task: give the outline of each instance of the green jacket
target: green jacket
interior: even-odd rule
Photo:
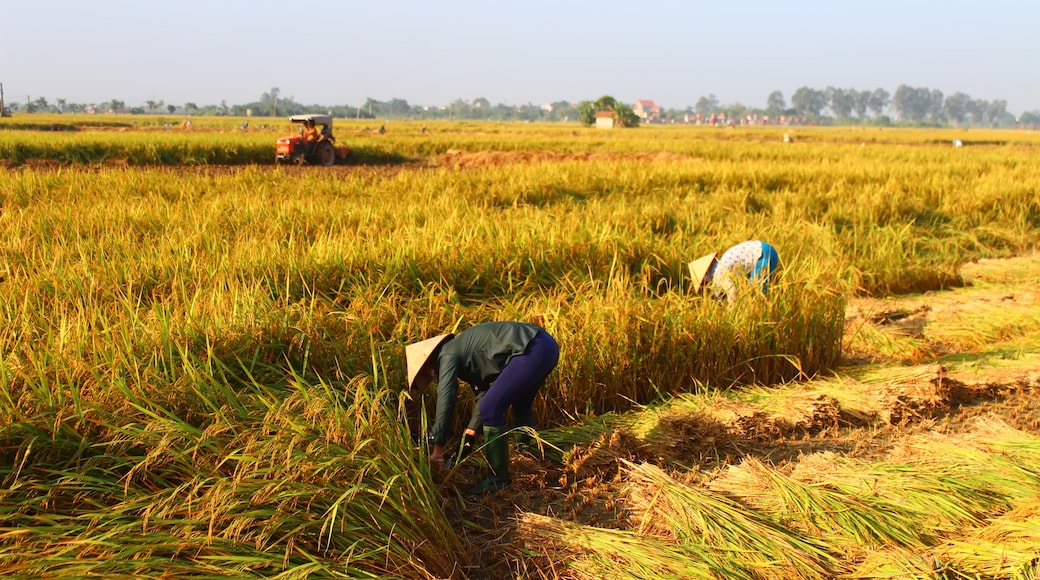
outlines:
[[[438,392],[435,419],[430,434],[432,443],[443,445],[446,441],[454,411],[460,379],[479,391],[486,391],[512,358],[523,353],[538,332],[544,330],[537,326],[519,322],[504,321],[483,323],[467,329],[443,343],[438,354]]]

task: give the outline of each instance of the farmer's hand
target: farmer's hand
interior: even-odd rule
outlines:
[[[476,435],[476,431],[472,429],[466,429],[464,433],[463,444],[459,457],[459,461],[465,458],[472,453],[475,448]]]
[[[445,468],[445,449],[443,445],[438,444],[434,444],[430,457],[433,474],[438,477],[442,476]]]

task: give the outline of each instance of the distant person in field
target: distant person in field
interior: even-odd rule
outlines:
[[[742,285],[749,283],[760,288],[763,294],[768,294],[771,281],[781,266],[776,249],[768,243],[758,240],[743,242],[729,248],[719,258],[717,253],[708,254],[690,263],[689,267],[695,290],[699,291],[703,288],[709,288],[716,299],[734,302]]]
[[[305,120],[303,124],[302,131],[307,155],[312,154],[317,143],[321,136],[313,120]]]
[[[457,335],[443,334],[405,347],[409,390],[418,390],[436,381],[438,391],[435,418],[427,438],[431,448],[431,460],[435,469],[440,470],[447,458],[446,447],[460,380],[465,381],[474,389],[477,411],[474,415],[477,424],[483,423],[484,453],[490,467],[489,476],[469,490],[472,495],[498,491],[510,483],[506,411],[510,408],[515,426],[530,428],[533,424],[533,402],[559,359],[559,348],[554,338],[539,326],[521,322],[501,321],[484,323],[468,328]]]
[[[320,134],[314,122],[310,120],[304,121],[303,130],[303,135],[306,142],[311,143],[318,141]]]

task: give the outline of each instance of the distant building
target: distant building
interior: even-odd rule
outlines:
[[[614,126],[614,113],[611,111],[600,111],[595,114],[595,125],[597,129],[612,129]]]
[[[648,122],[660,119],[661,115],[661,107],[657,105],[651,100],[637,100],[633,107],[633,112],[640,118],[642,122]]]

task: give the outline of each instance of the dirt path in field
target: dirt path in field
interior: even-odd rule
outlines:
[[[529,512],[600,527],[625,528],[623,461],[650,462],[671,471],[679,478],[698,479],[752,456],[772,465],[788,465],[811,453],[827,451],[868,460],[881,457],[909,435],[928,431],[953,434],[968,430],[978,417],[998,418],[1019,429],[1040,435],[1040,345],[1040,309],[1040,255],[966,265],[966,287],[921,295],[851,301],[847,317],[848,360],[833,377],[761,390],[771,396],[732,399],[718,397],[701,406],[675,404],[606,431],[592,442],[577,446],[559,464],[529,452],[514,453],[512,464],[514,483],[500,494],[473,499],[463,495],[464,483],[446,486],[446,509],[454,516],[474,558],[468,578],[551,577],[552,562],[525,554],[516,532],[516,516]],[[476,479],[480,472],[474,469],[459,476]],[[866,333],[875,337],[872,341],[861,340]]]
[[[616,161],[620,160],[643,161],[670,161],[699,159],[688,155],[668,152],[635,152],[629,153],[607,152],[590,152],[560,153],[549,151],[490,151],[470,152],[450,150],[432,159],[427,163],[434,166],[460,169],[517,164],[525,164],[551,162],[594,161]]]
[[[521,164],[593,161],[660,161],[701,160],[687,155],[665,152],[635,152],[629,153],[607,152],[589,152],[559,153],[551,151],[487,151],[469,152],[458,150],[450,150],[445,153],[424,159],[417,159],[400,162],[376,163],[349,163],[327,167],[283,165],[222,165],[218,164],[196,165],[162,165],[163,170],[202,175],[233,173],[248,167],[265,167],[291,175],[318,172],[344,177],[361,174],[365,176],[392,177],[403,171],[417,171],[439,169],[460,171],[499,166]],[[0,160],[0,166],[10,170],[24,168],[37,170],[60,169],[69,166],[66,162],[54,159],[28,159],[17,164],[7,160]],[[89,168],[145,168],[149,166],[132,166],[126,158],[108,158],[103,163],[82,166]]]

